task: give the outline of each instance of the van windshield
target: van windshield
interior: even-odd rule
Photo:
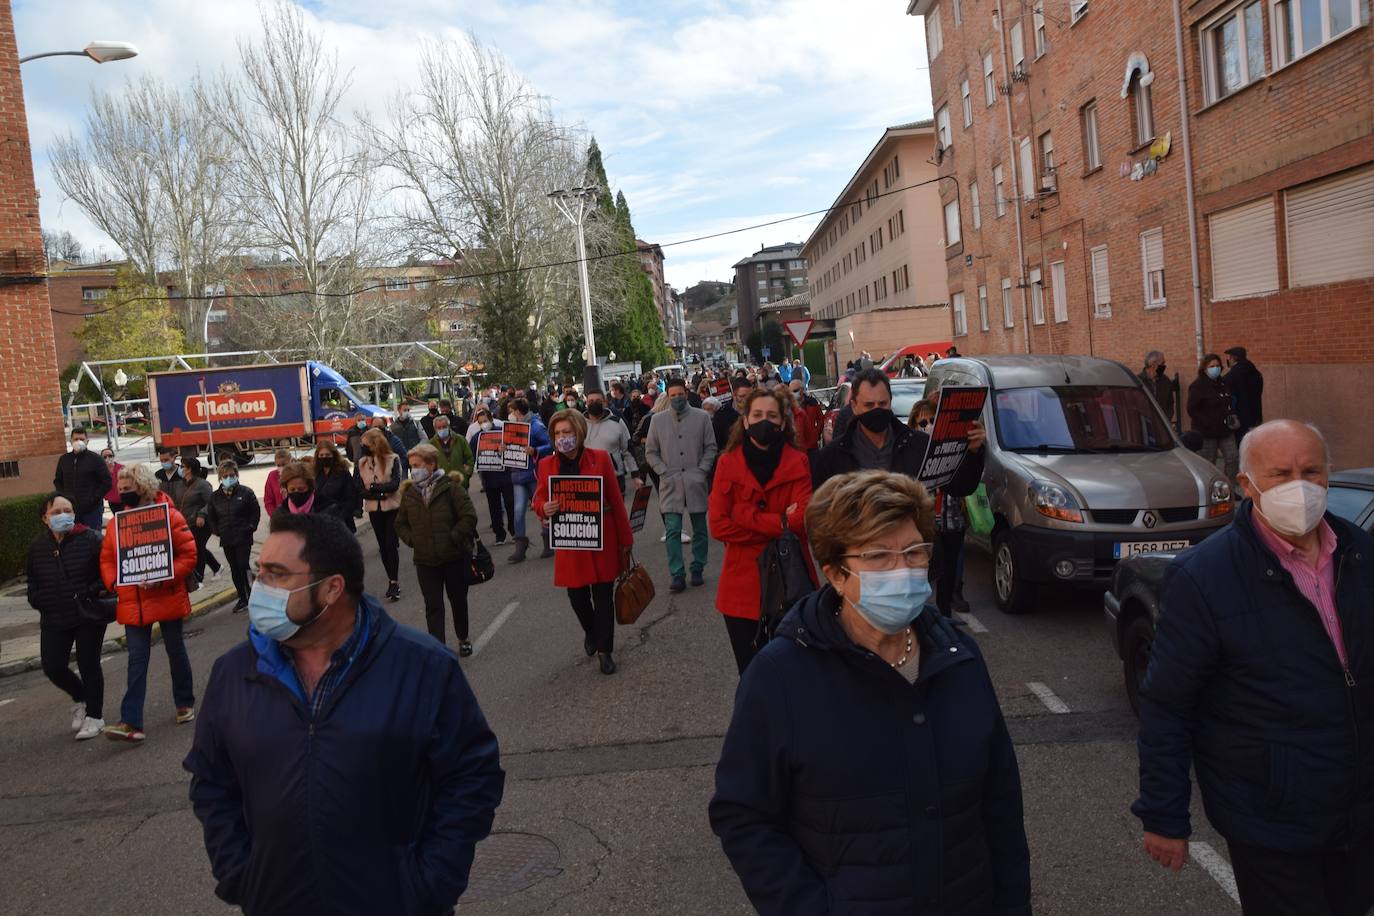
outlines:
[[[1130,386],[1049,386],[997,390],[994,401],[997,432],[1002,448],[1014,451],[1042,451],[1084,453],[1111,451],[1160,451],[1173,449],[1174,441],[1166,422],[1141,388]]]

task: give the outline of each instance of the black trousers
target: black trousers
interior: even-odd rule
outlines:
[[[397,582],[399,573],[399,542],[395,527],[395,520],[398,510],[372,511],[369,516],[384,568],[389,582]]]
[[[419,586],[423,597],[427,631],[441,643],[446,643],[444,596],[446,591],[452,610],[455,633],[459,641],[467,641],[469,637],[468,587],[463,578],[463,562],[457,562],[439,566],[415,566]]]
[[[40,627],[40,655],[43,672],[53,684],[69,694],[74,702],[85,703],[87,717],[102,719],[104,686],[100,660],[100,654],[106,629],[106,624],[84,622],[75,627],[67,628]],[[79,676],[69,669],[69,660],[75,644]]]
[[[759,621],[726,615],[722,615],[740,676],[755,656],[756,652],[754,641],[758,631]]]
[[[568,589],[570,603],[587,638],[592,641],[598,653],[612,653],[614,646],[614,631],[615,623],[613,594],[614,582],[603,582],[587,586]]]
[[[513,529],[515,516],[514,489],[512,483],[497,487],[486,486],[485,492],[494,535],[497,540],[505,540],[508,523]]]
[[[210,552],[208,548],[208,541],[211,536],[211,532],[209,526],[197,526],[193,524],[190,526],[197,548],[197,563],[195,569],[195,575],[198,581],[203,579],[205,569],[207,565],[216,572],[220,572],[221,566],[217,559]]]
[[[959,562],[964,546],[965,532],[960,530],[951,532],[938,531],[932,556],[930,573],[938,608],[945,617],[951,616],[952,599],[961,584],[959,578]]]
[[[1316,854],[1300,855],[1269,850],[1227,841],[1244,916],[1366,916],[1374,906],[1374,845],[1350,850],[1332,850]]]
[[[249,571],[252,543],[237,545],[226,545],[221,541],[221,547],[230,570],[233,583],[239,599],[243,601],[247,600],[250,594],[251,586]]]

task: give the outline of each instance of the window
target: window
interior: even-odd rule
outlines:
[[[1274,202],[1270,196],[1213,214],[1208,217],[1212,271],[1212,300],[1241,298],[1274,291],[1279,288],[1276,246],[1277,242]]]
[[[981,217],[981,203],[978,183],[974,181],[969,184],[972,225],[975,230],[981,229],[982,218]]]
[[[997,92],[994,78],[993,55],[989,52],[983,56],[983,76],[986,107],[990,107],[996,102]]]
[[[996,215],[999,219],[1004,216],[1006,212],[1004,186],[1004,172],[1002,164],[994,165],[993,171],[993,175],[995,194],[995,209]]]
[[[215,323],[227,321],[228,315],[227,310],[221,309],[208,309],[206,319],[208,323]]]
[[[1276,55],[1275,67],[1281,67],[1331,41],[1357,26],[1368,21],[1366,0],[1276,0],[1272,5]]]
[[[989,330],[988,296],[986,284],[978,286],[978,296],[980,319],[980,329],[985,332]]]
[[[853,222],[857,223],[861,217],[863,205],[861,201],[859,202],[855,202],[851,207],[851,217]]]
[[[963,80],[960,86],[963,120],[963,125],[966,129],[971,126],[973,113],[971,99],[971,90],[968,80]]]
[[[766,289],[768,286],[768,280],[765,278],[760,278],[758,281],[758,287],[761,289]]]
[[[1259,0],[1230,9],[1213,24],[1206,27],[1200,33],[1202,67],[1205,100],[1209,103],[1217,101],[1258,79],[1264,75],[1263,23],[1263,5]]]
[[[100,288],[82,287],[82,297],[83,301],[100,301],[106,299],[109,295],[111,289],[105,288]]]
[[[1026,137],[1021,140],[1019,149],[1021,174],[1021,192],[1024,199],[1028,201],[1034,199],[1037,194],[1037,183],[1034,165],[1034,157],[1030,138]]]
[[[387,277],[384,281],[384,288],[389,291],[409,290],[409,282],[408,278],[402,277]]]
[[[1012,282],[1010,278],[1004,278],[1001,282],[1001,290],[1003,317],[1003,324],[1004,328],[1010,328],[1014,327],[1014,318],[1012,294]]]
[[[1155,135],[1152,110],[1151,89],[1142,77],[1141,71],[1137,71],[1131,78],[1130,87],[1131,110],[1135,133],[1135,142],[1137,147],[1143,146],[1153,140]]]
[[[793,260],[789,262],[789,270],[804,270],[806,266],[804,261],[798,260]]]
[[[1099,246],[1091,249],[1091,265],[1094,302],[1094,313],[1096,317],[1105,318],[1111,318],[1111,300],[1109,270],[1108,251],[1106,246]]]
[[[1029,274],[1029,283],[1032,311],[1032,320],[1035,325],[1041,325],[1045,324],[1044,294],[1041,270],[1037,268],[1031,270]]]
[[[936,113],[936,118],[937,140],[942,147],[947,148],[951,145],[951,139],[948,106],[943,104]]]
[[[221,297],[225,296],[226,286],[221,283],[218,284],[208,284],[203,287],[203,295],[210,297]]]
[[[1056,323],[1063,323],[1068,321],[1068,312],[1064,261],[1052,262],[1050,266],[1051,276],[1051,290],[1054,319]]]
[[[1306,286],[1374,276],[1374,165],[1286,191],[1285,202],[1290,287]]]
[[[965,309],[965,297],[963,292],[955,292],[951,298],[953,317],[953,335],[958,337],[967,335],[967,323]]]
[[[1011,61],[1013,71],[1023,69],[1024,59],[1024,47],[1022,23],[1019,18],[1011,24],[1009,37],[1011,50]]]
[[[462,331],[462,324],[461,320],[450,320],[447,325],[448,332],[453,333],[457,333]]]
[[[1095,100],[1086,104],[1081,111],[1085,172],[1090,172],[1101,167],[1098,132],[1097,104]]]
[[[767,267],[766,263],[762,262],[758,262],[755,266],[755,271],[758,273],[767,273]]]
[[[766,304],[770,302],[769,297],[765,296],[759,297],[759,304]]]
[[[1071,12],[1071,17],[1072,23],[1076,23],[1087,11],[1089,6],[1089,0],[1069,0],[1069,4]]]
[[[1047,52],[1047,41],[1044,10],[1042,6],[1036,6],[1033,11],[1034,44],[1036,60]]]
[[[962,6],[962,0],[952,0],[951,6],[953,23],[956,27],[961,26],[963,21]]]
[[[1046,131],[1039,137],[1040,155],[1042,173],[1049,175],[1055,173],[1054,149],[1053,142],[1052,131]]]
[[[946,238],[946,246],[952,246],[960,243],[961,239],[960,226],[960,217],[957,199],[944,205],[944,215]]]
[[[939,5],[932,7],[926,17],[926,34],[928,46],[928,61],[934,61],[942,51],[943,43]]]
[[[1140,234],[1141,246],[1142,272],[1146,308],[1159,308],[1166,306],[1165,276],[1163,246],[1163,235],[1161,227]]]

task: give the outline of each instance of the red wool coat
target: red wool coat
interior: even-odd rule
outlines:
[[[760,583],[757,562],[766,545],[782,532],[783,512],[794,502],[798,508],[786,516],[787,526],[801,541],[808,568],[812,566],[805,528],[805,514],[812,492],[809,463],[804,453],[791,445],[784,446],[781,460],[766,488],[762,487],[744,460],[743,449],[753,447],[747,442],[720,456],[709,501],[709,529],[712,536],[725,544],[725,555],[716,598],[716,607],[723,615],[759,620]]]
[[[621,571],[620,550],[633,544],[633,535],[613,465],[608,453],[600,449],[584,448],[576,474],[584,476],[600,476],[603,480],[603,547],[601,551],[556,550],[554,584],[561,588],[577,588],[599,583],[613,582]],[[540,460],[537,471],[537,487],[532,502],[536,512],[545,522],[544,504],[549,501],[549,477],[561,475],[559,455],[553,454]]]
[[[115,523],[113,518],[107,523],[101,551],[101,573],[107,589],[117,592],[117,623],[126,626],[149,626],[155,622],[183,619],[191,614],[191,605],[185,580],[193,573],[197,559],[197,546],[183,515],[174,508],[166,494],[160,491],[156,495],[157,502],[168,504],[173,548],[173,578],[145,586],[128,586],[115,588],[117,569]]]

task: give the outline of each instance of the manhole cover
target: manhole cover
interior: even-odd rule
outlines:
[[[562,869],[558,867],[560,852],[556,844],[543,836],[524,833],[494,833],[477,846],[469,884],[461,902],[478,902],[496,899],[519,893],[540,881],[560,874]]]

